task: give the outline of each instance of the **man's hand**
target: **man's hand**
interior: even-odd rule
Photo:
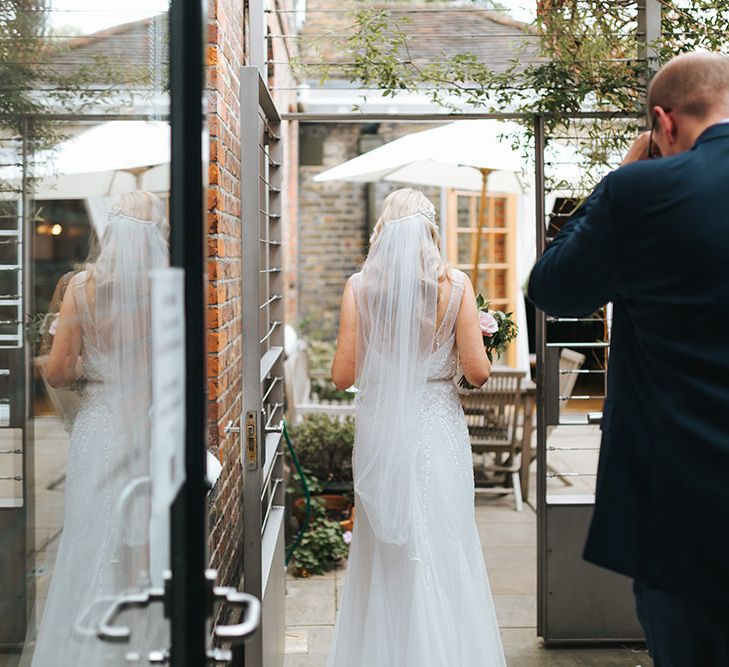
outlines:
[[[650,131],[647,131],[642,133],[636,138],[622,161],[621,165],[625,165],[636,161],[648,159],[649,157]],[[657,153],[658,149],[654,142],[653,147],[653,151]]]

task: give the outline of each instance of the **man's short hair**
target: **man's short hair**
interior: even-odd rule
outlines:
[[[648,89],[648,105],[649,111],[658,106],[698,118],[704,118],[717,108],[729,107],[729,57],[716,53],[698,51],[675,56],[657,72]]]

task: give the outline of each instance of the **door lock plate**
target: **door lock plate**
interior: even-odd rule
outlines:
[[[246,465],[248,471],[255,471],[258,467],[258,415],[256,411],[250,411],[246,413],[245,429]]]

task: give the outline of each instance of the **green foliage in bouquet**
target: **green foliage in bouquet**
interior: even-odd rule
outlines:
[[[28,339],[32,346],[35,355],[46,354],[50,352],[51,341],[50,330],[51,325],[56,314],[39,312],[29,318],[27,329],[27,333]]]
[[[476,298],[476,302],[479,313],[479,321],[484,345],[489,361],[493,363],[494,357],[499,358],[506,352],[518,334],[518,327],[513,319],[513,312],[506,313],[497,310],[493,312],[490,303],[479,293]],[[478,389],[466,380],[465,376],[462,376],[458,383],[461,388],[469,390]]]
[[[489,335],[486,334],[482,325],[482,331],[484,343],[489,360],[493,362],[495,354],[498,359],[507,351],[513,341],[517,338],[518,332],[518,327],[513,318],[513,312],[506,313],[497,310],[493,311],[489,302],[479,293],[476,298],[477,307],[480,312],[492,317],[495,322],[495,331]]]

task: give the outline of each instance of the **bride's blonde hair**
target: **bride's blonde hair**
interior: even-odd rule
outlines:
[[[382,232],[383,226],[389,223],[397,224],[400,220],[418,213],[422,215],[427,224],[432,242],[432,252],[427,259],[435,265],[439,281],[448,275],[448,267],[441,254],[440,233],[437,225],[435,208],[431,201],[420,191],[410,188],[401,188],[390,193],[384,200],[381,212],[370,239],[370,245],[373,245]]]
[[[164,202],[156,194],[146,191],[138,190],[120,195],[113,203],[110,210],[111,216],[118,215],[128,218],[132,218],[141,222],[147,222],[155,225],[166,239],[169,237],[169,223],[167,219]]]

